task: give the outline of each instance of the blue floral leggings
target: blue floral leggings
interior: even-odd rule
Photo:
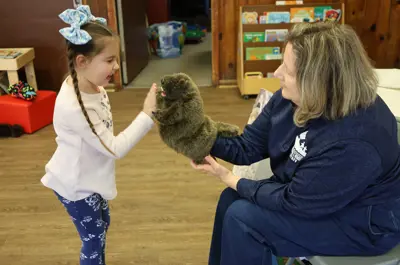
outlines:
[[[76,227],[82,242],[82,246],[80,256],[80,265],[105,265],[105,249],[106,235],[110,222],[110,216],[109,212],[108,201],[104,199],[98,194],[94,194],[88,197],[78,201],[69,201],[56,193],[57,196],[66,209]]]

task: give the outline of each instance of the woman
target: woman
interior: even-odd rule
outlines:
[[[293,257],[319,255],[343,256],[350,255],[379,255],[395,247],[400,240],[400,150],[397,140],[397,126],[395,118],[377,93],[377,79],[362,45],[355,32],[348,26],[330,23],[298,24],[289,32],[282,65],[275,71],[275,76],[280,79],[282,88],[272,98],[252,125],[247,126],[242,135],[235,138],[218,138],[210,154],[236,165],[248,165],[269,157],[273,174],[270,179],[255,181],[237,177],[210,157],[205,160],[209,163],[192,167],[219,177],[229,188],[223,191],[217,207],[209,261],[210,265],[270,265],[272,255]]]

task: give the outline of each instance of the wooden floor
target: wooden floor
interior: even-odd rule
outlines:
[[[213,177],[196,172],[191,168],[188,160],[169,149],[160,141],[156,127],[125,157],[118,161],[116,170],[118,197],[110,203],[111,213],[111,224],[107,239],[107,265],[135,264],[170,265],[193,264],[207,264],[209,245],[215,208],[219,194],[224,187],[220,182]],[[33,134],[14,139],[0,139],[0,265],[35,265],[78,264],[80,242],[76,231],[65,211],[51,191],[41,185],[40,179],[44,173],[44,167],[55,149],[55,134],[51,125]],[[202,89],[207,114],[216,119],[236,124],[242,128],[248,118],[254,100],[243,101],[236,90]],[[113,110],[116,133],[124,129],[139,112],[147,90],[132,90],[109,94]]]

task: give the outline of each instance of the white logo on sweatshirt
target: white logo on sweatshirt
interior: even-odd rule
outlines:
[[[307,154],[307,146],[305,145],[306,137],[306,136],[308,132],[307,130],[296,137],[294,145],[292,148],[291,152],[290,157],[291,160],[296,163],[304,158]]]

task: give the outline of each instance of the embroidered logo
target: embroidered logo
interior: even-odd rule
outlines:
[[[304,158],[307,154],[307,146],[305,145],[306,137],[306,136],[308,132],[307,130],[296,137],[294,145],[292,148],[291,152],[290,157],[291,160],[296,163]]]

